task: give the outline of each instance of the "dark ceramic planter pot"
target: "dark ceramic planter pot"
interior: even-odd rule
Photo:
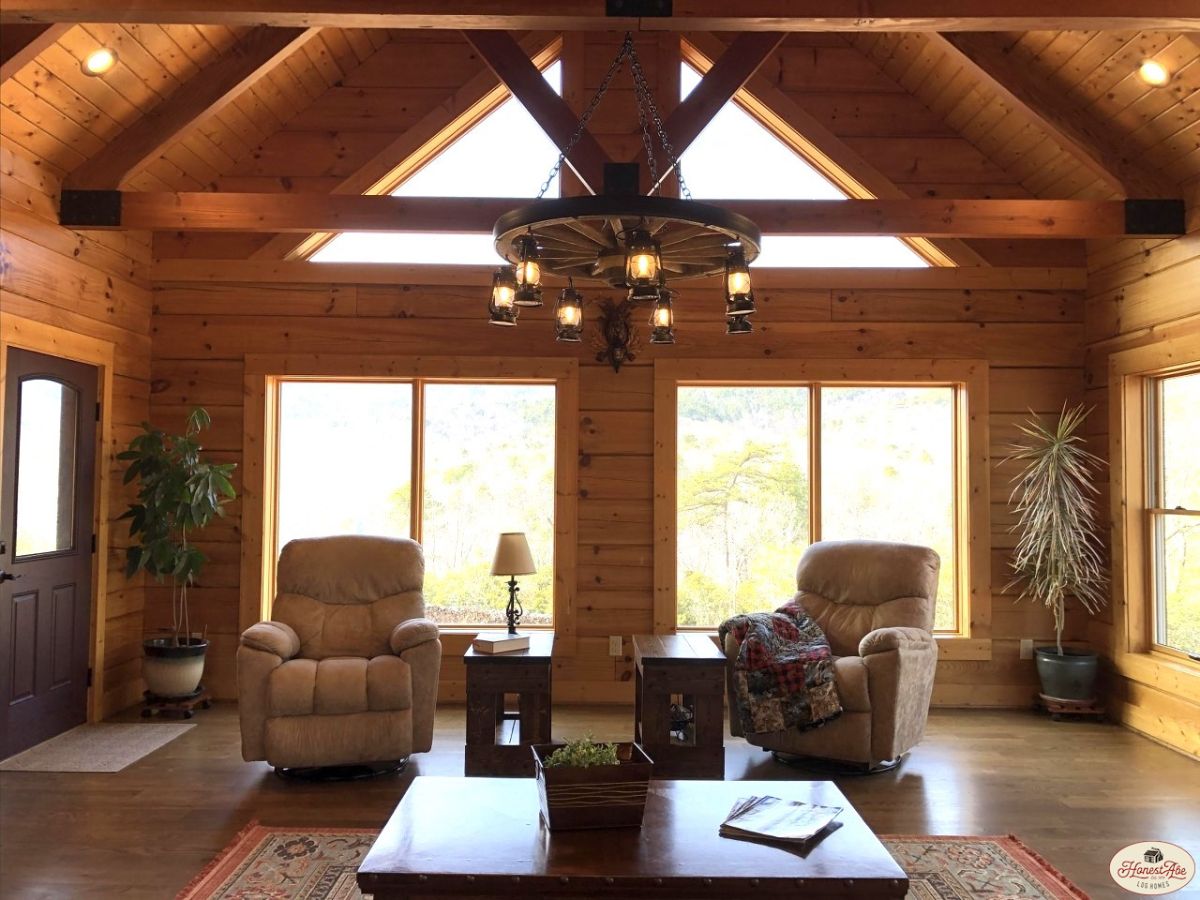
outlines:
[[[1043,695],[1064,700],[1091,700],[1096,697],[1095,686],[1098,668],[1098,656],[1094,651],[1065,648],[1061,656],[1055,647],[1039,647],[1035,652],[1037,670],[1041,681]]]
[[[194,637],[177,646],[172,638],[153,638],[144,641],[143,677],[150,693],[159,698],[181,698],[194,694],[200,683],[204,668],[205,654],[208,644],[206,640]]]

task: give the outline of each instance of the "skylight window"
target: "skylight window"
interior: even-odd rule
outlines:
[[[557,159],[559,151],[518,100],[512,96],[450,144],[391,193],[399,197],[533,197]],[[495,265],[497,258],[490,234],[344,232],[333,238],[310,257],[311,262],[373,262]],[[555,62],[542,73],[555,92],[561,94],[561,63]],[[559,183],[557,174],[546,195],[558,196]]]
[[[685,181],[696,199],[846,199],[845,194],[734,101],[723,107],[683,154],[680,161]],[[894,237],[764,235],[761,254],[752,266],[756,267],[923,267],[928,264],[904,242]],[[701,75],[687,63],[681,63],[681,100],[700,83]]]

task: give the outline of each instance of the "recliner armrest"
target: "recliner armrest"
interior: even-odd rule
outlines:
[[[912,627],[886,627],[874,630],[863,637],[858,648],[859,655],[863,657],[892,650],[918,650],[925,649],[936,650],[936,644],[932,635],[923,629]]]
[[[274,621],[264,621],[251,626],[241,636],[241,646],[274,654],[284,660],[292,659],[300,650],[300,639],[294,630],[286,623]]]
[[[408,620],[397,625],[392,632],[389,641],[392,652],[398,655],[407,650],[424,643],[437,639],[439,635],[438,625],[431,620],[422,618]]]

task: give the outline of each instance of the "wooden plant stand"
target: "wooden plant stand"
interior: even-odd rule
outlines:
[[[211,705],[211,694],[202,684],[193,694],[179,698],[168,698],[155,695],[148,691],[144,691],[144,706],[141,712],[142,718],[148,718],[156,715],[171,716],[177,716],[184,719],[189,719],[193,717],[195,708],[208,709]]]
[[[1073,700],[1056,698],[1043,694],[1038,694],[1038,706],[1049,712],[1053,721],[1061,721],[1064,716],[1070,716],[1091,717],[1103,720],[1107,711],[1097,698],[1086,700]]]

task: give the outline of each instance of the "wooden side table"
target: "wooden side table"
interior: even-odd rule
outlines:
[[[535,774],[531,744],[551,742],[551,668],[554,633],[530,632],[530,648],[524,650],[492,654],[476,652],[472,647],[465,652],[467,709],[466,716],[465,772],[467,776],[531,776]],[[506,722],[516,720],[519,734],[515,743],[506,742],[501,732]],[[517,710],[509,713],[505,706],[505,694],[518,694]]]
[[[635,738],[654,762],[654,777],[724,779],[724,716],[725,658],[710,638],[704,635],[682,633],[673,635],[633,635],[635,674]],[[674,696],[684,708],[690,708],[693,716],[689,733],[681,740],[672,736],[671,707]]]

